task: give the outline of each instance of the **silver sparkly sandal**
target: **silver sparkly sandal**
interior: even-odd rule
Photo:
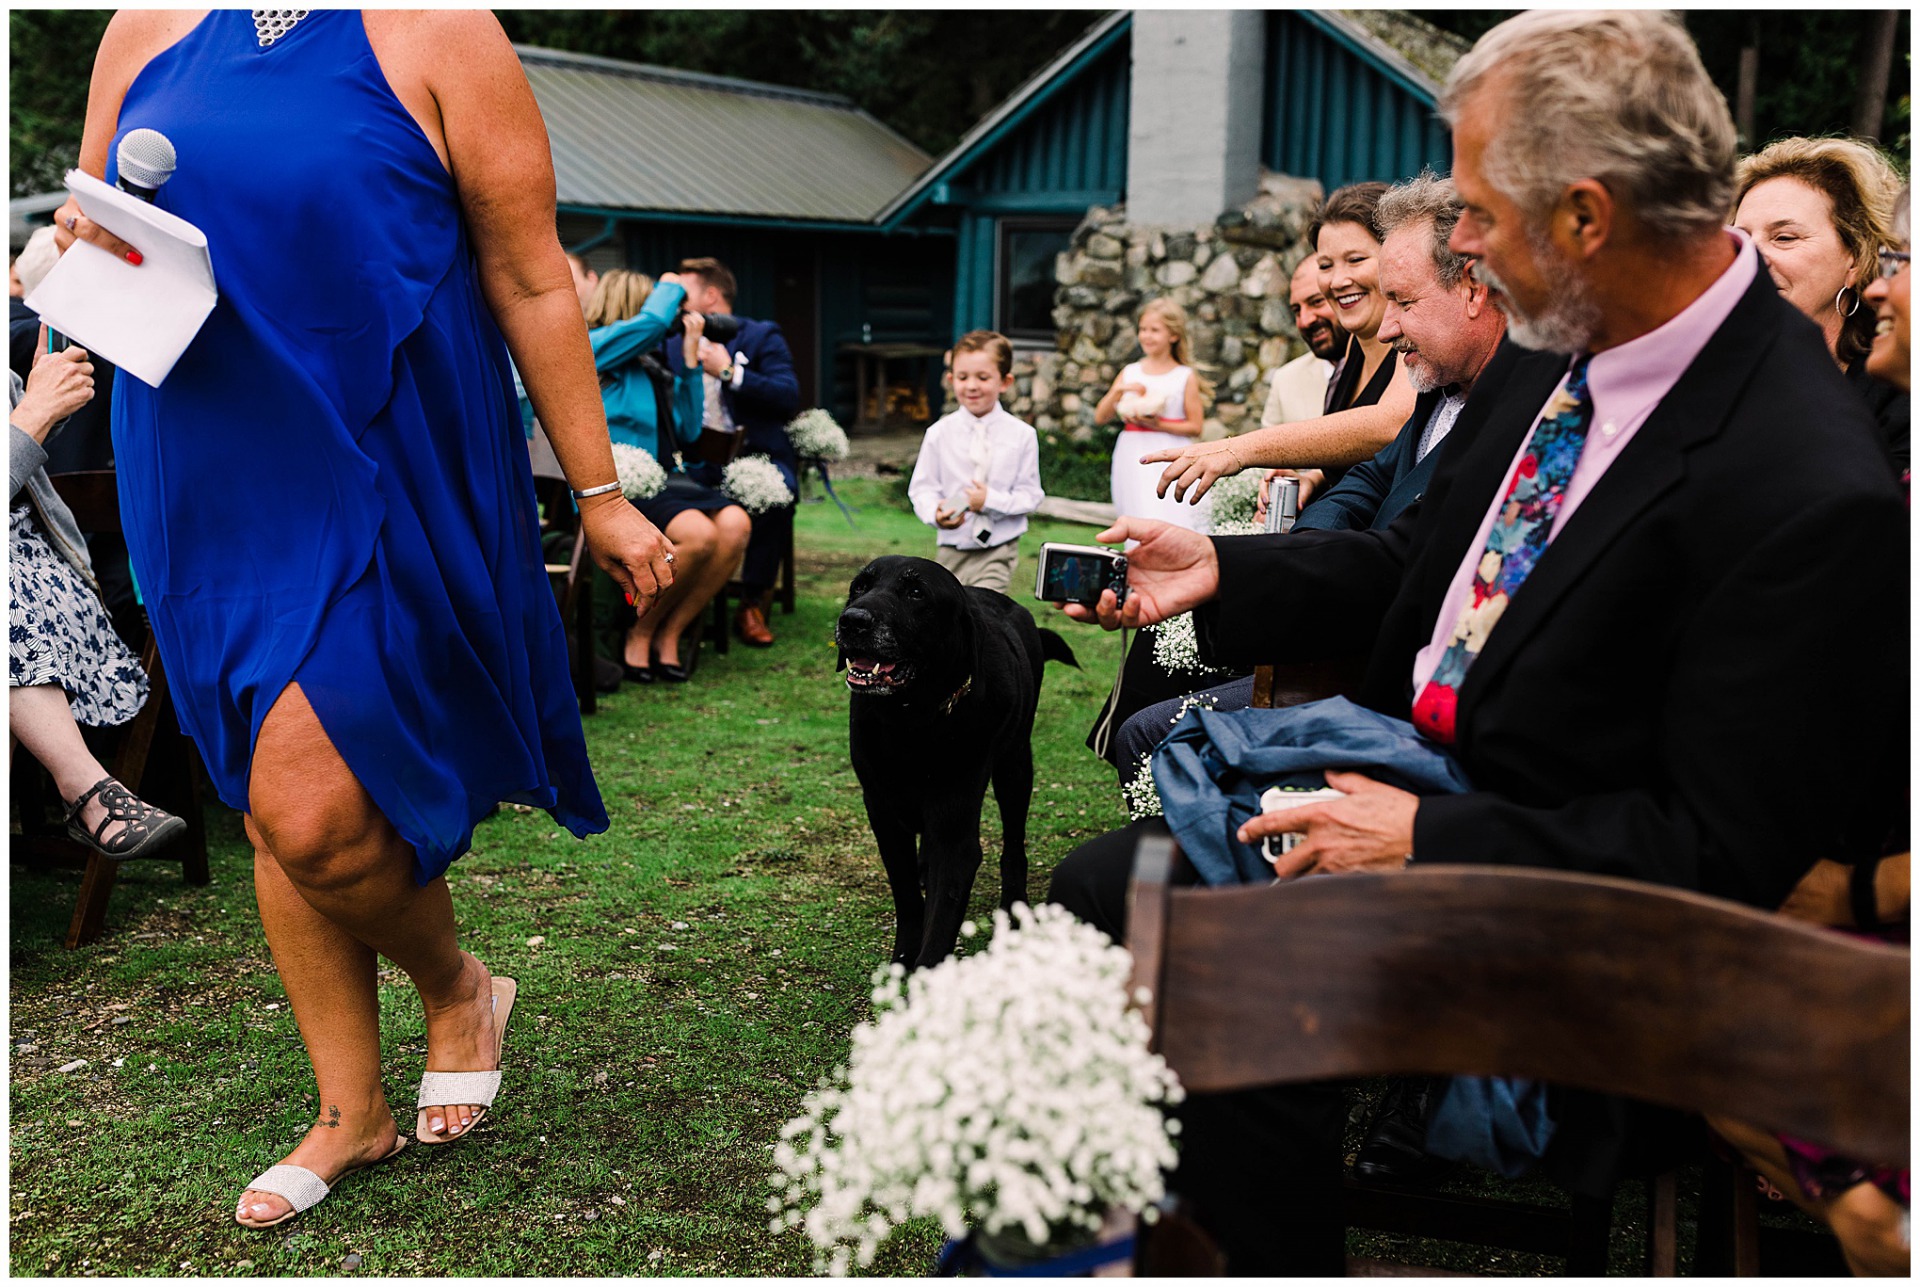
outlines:
[[[271,1167],[246,1185],[243,1193],[248,1190],[273,1194],[286,1200],[291,1206],[286,1213],[267,1221],[244,1219],[236,1213],[235,1222],[250,1229],[269,1229],[290,1220],[316,1205],[328,1195],[332,1187],[311,1170],[294,1164],[282,1163]],[[400,1136],[391,1151],[381,1157],[346,1169],[336,1176],[334,1183],[357,1171],[389,1161],[400,1153],[407,1143],[406,1137]]]
[[[416,1139],[421,1145],[434,1146],[452,1143],[470,1134],[486,1117],[500,1086],[504,1036],[517,996],[517,982],[511,978],[495,976],[492,981],[492,1002],[496,1035],[495,1068],[487,1071],[423,1072],[416,1099],[419,1106],[416,1123]],[[449,1120],[447,1134],[439,1136],[429,1134],[427,1106],[447,1107],[462,1104],[480,1105],[480,1109],[468,1126],[455,1128]]]

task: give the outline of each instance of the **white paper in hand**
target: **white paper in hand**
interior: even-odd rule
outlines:
[[[77,198],[86,216],[141,251],[143,263],[137,267],[87,242],[75,242],[26,301],[47,325],[150,385],[158,388],[200,329],[218,300],[205,234],[190,223],[75,169],[66,175],[67,189]]]

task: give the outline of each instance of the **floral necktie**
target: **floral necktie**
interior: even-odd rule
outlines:
[[[1448,646],[1433,675],[1413,704],[1412,723],[1426,737],[1444,743],[1454,742],[1457,694],[1468,670],[1483,649],[1486,639],[1545,549],[1592,420],[1593,404],[1586,380],[1590,355],[1580,356],[1550,400],[1514,472],[1476,568],[1468,601],[1462,606]]]

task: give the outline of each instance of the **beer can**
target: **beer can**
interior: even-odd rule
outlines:
[[[1282,476],[1270,481],[1266,520],[1266,531],[1271,532],[1288,532],[1297,520],[1299,504],[1299,481],[1296,477]]]

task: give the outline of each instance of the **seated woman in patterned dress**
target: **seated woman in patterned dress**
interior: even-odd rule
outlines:
[[[46,473],[44,444],[63,421],[93,397],[93,366],[83,349],[41,355],[24,389],[18,375],[10,375],[9,666],[9,719],[11,735],[49,771],[67,807],[67,829],[75,840],[108,857],[122,860],[150,856],[186,829],[184,821],[137,799],[105,770],[85,744],[78,725],[115,726],[131,720],[147,699],[147,680],[136,658],[114,632],[94,583],[85,545],[72,515],[54,491]]]

